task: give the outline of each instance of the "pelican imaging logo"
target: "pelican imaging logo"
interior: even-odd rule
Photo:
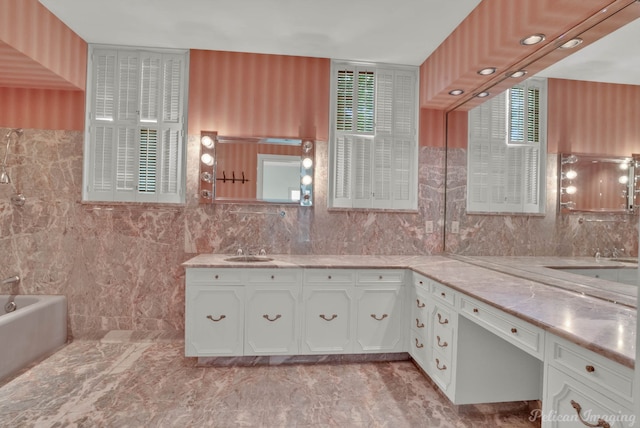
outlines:
[[[622,422],[626,426],[633,427],[635,423],[636,417],[634,414],[627,414],[620,412],[613,414],[598,414],[594,411],[590,409],[578,411],[571,413],[563,413],[553,410],[544,412],[540,409],[535,409],[530,412],[529,421],[534,421],[539,420],[543,423],[548,422],[576,422],[578,427],[580,423],[587,426],[600,427],[606,427],[611,426],[616,422]]]

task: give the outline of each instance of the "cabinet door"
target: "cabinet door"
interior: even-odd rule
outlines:
[[[245,355],[292,355],[298,353],[298,305],[300,285],[289,285],[269,286],[247,286],[245,317]]]
[[[318,353],[322,354],[337,353],[350,353],[353,347],[352,340],[353,336],[352,305],[352,299],[353,287],[330,286],[305,286],[303,293],[304,307],[302,345],[302,353]]]
[[[443,391],[451,397],[454,393],[452,383],[453,373],[455,366],[454,350],[455,344],[455,330],[457,323],[457,314],[446,306],[439,303],[434,303],[430,309],[430,324],[429,329],[432,352],[427,372]]]
[[[579,427],[583,426],[620,428],[634,426],[635,416],[631,410],[625,408],[608,397],[588,387],[552,366],[547,366],[547,381],[545,398],[543,402],[542,417],[542,427],[549,428]]]
[[[244,287],[238,286],[188,285],[186,289],[185,338],[185,356],[243,356],[244,302]]]
[[[403,322],[401,290],[404,288],[400,285],[390,285],[386,286],[376,286],[357,289],[356,306],[356,333],[355,352],[359,353],[380,352],[401,352],[403,348]]]

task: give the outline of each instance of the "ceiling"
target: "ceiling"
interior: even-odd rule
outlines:
[[[640,85],[640,52],[635,44],[640,38],[640,18],[607,35],[540,72],[538,76],[590,81],[625,84]]]
[[[470,12],[479,4],[479,0],[270,0],[110,0],[38,0],[88,43],[96,43],[156,47],[201,49],[303,56],[412,65],[420,65]]]

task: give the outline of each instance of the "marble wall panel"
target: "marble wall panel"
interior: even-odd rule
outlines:
[[[10,147],[7,169],[14,183],[0,188],[0,276],[20,275],[22,279],[17,291],[21,294],[63,294],[68,297],[70,333],[75,338],[87,337],[109,330],[182,330],[184,326],[184,271],[180,263],[202,252],[233,253],[239,247],[256,250],[264,247],[269,254],[435,254],[441,252],[444,216],[445,153],[443,148],[421,147],[419,154],[419,210],[415,213],[327,210],[327,142],[317,142],[314,208],[280,205],[198,204],[197,187],[198,136],[190,136],[188,150],[187,200],[185,206],[113,204],[81,204],[83,132],[26,129],[23,138]],[[496,216],[468,216],[464,215],[465,151],[448,153],[448,173],[456,177],[451,187],[454,198],[447,203],[447,211],[461,220],[460,235],[449,235],[448,250],[462,254],[511,255],[584,255],[594,247],[619,243],[637,254],[637,223],[579,221],[576,216],[558,218],[552,208],[544,218]],[[15,193],[22,193],[26,199],[25,206],[14,206],[10,200]],[[433,222],[434,233],[427,233],[429,221]]]

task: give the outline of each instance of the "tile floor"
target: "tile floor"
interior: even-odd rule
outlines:
[[[183,342],[178,338],[155,338],[151,340],[129,338],[113,340],[107,335],[104,339],[72,342],[50,357],[0,386],[0,425],[15,427],[391,427],[510,427],[538,427],[539,423],[528,420],[530,413],[525,403],[518,409],[506,413],[480,407],[454,408],[433,386],[411,361],[230,367],[196,367],[196,359],[183,357]]]

